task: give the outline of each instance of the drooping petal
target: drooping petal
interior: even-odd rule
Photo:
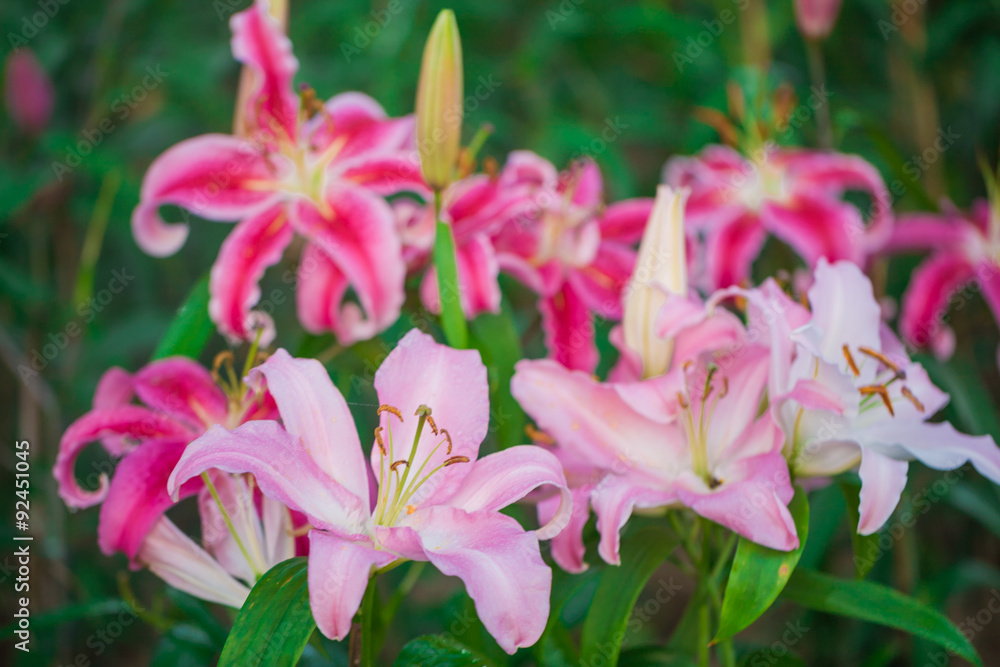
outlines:
[[[288,165],[277,157],[269,163],[258,148],[243,140],[227,135],[210,134],[197,137],[178,143],[159,156],[149,167],[143,181],[140,202],[132,215],[132,229],[137,243],[143,251],[154,256],[168,256],[177,251],[185,242],[188,232],[187,223],[165,223],[159,213],[159,206],[173,203],[205,218],[213,220],[233,220],[249,215],[277,198],[275,190]]]
[[[551,357],[566,367],[572,369],[593,372],[599,361],[599,354],[596,347],[594,325],[589,311],[574,287],[569,283],[565,283],[561,290],[550,296],[543,296],[539,301],[539,310],[541,314],[545,343]]]
[[[590,515],[590,496],[594,487],[593,483],[571,488],[573,508],[569,520],[564,529],[551,539],[550,546],[553,560],[566,571],[572,573],[582,573],[588,568],[588,564],[584,561],[585,547],[583,540],[583,531]],[[538,501],[538,519],[543,525],[551,523],[565,503],[561,496],[554,496]]]
[[[451,457],[465,456],[469,462],[450,465],[436,472],[420,489],[419,497],[415,497],[413,504],[432,503],[452,496],[478,456],[479,446],[487,434],[489,421],[489,395],[486,369],[477,350],[458,350],[436,343],[432,337],[415,329],[407,333],[381,365],[375,375],[374,384],[380,403],[399,409],[403,422],[388,413],[382,413],[380,423],[388,446],[390,433],[393,444],[392,458],[397,460],[409,458],[419,420],[415,413],[422,404],[429,407],[437,429],[447,430],[447,439],[443,433],[435,434],[429,424],[424,426],[413,460],[415,469],[425,462],[424,471],[429,472]],[[378,470],[382,464],[379,448],[372,447],[372,468]]]
[[[284,349],[279,349],[265,362],[251,371],[248,377],[248,384],[260,390],[266,388],[277,404],[283,426],[294,438],[300,440],[318,467],[347,491],[361,499],[368,499],[367,468],[352,414],[342,394],[333,384],[321,363],[313,359],[294,359]]]
[[[619,242],[625,244],[635,244],[641,239],[653,208],[654,200],[650,198],[634,198],[612,204],[607,207],[599,220],[602,238]]]
[[[383,567],[396,559],[396,555],[384,549],[379,550],[370,542],[351,541],[321,530],[309,531],[310,553],[308,561],[308,579],[310,606],[318,628],[327,638],[341,641],[350,633],[353,619],[361,604],[373,568]]]
[[[277,20],[270,16],[266,4],[261,2],[255,2],[244,11],[234,14],[230,22],[233,34],[232,49],[235,59],[250,68],[254,76],[254,92],[248,96],[245,114],[252,131],[264,133],[285,141],[294,142],[297,136],[299,105],[292,83],[299,64],[292,52],[292,46]]]
[[[162,517],[149,532],[136,559],[143,563],[154,573],[170,585],[204,600],[225,605],[240,610],[251,590],[228,574],[220,564],[186,535],[166,517]]]
[[[74,422],[63,434],[53,472],[59,487],[59,495],[70,508],[86,508],[104,500],[108,487],[108,479],[105,469],[95,469],[87,478],[91,485],[98,485],[93,491],[86,491],[78,485],[75,474],[75,461],[80,452],[91,442],[126,436],[135,441],[140,441],[157,438],[167,438],[188,440],[197,434],[172,419],[139,406],[125,405],[114,409],[92,411]]]
[[[167,492],[166,483],[187,444],[185,440],[156,440],[144,443],[127,455],[118,465],[101,509],[98,530],[98,543],[105,556],[122,551],[133,563],[149,531],[175,502]],[[179,493],[179,499],[196,494],[203,483],[199,477],[184,484]]]
[[[815,270],[815,282],[808,293],[813,315],[812,326],[819,335],[817,353],[826,361],[836,365],[844,373],[850,373],[842,346],[847,345],[853,349],[864,346],[878,351],[880,344],[881,309],[875,299],[871,282],[858,266],[850,262],[842,261],[831,264],[821,258]]]
[[[228,414],[227,398],[208,371],[194,360],[184,357],[173,357],[152,362],[133,375],[133,387],[140,400],[150,407],[188,426],[195,432],[200,432],[211,425],[225,422]]]
[[[491,242],[486,235],[480,233],[456,248],[456,263],[458,275],[458,295],[465,317],[470,320],[485,312],[497,313],[500,309],[501,293],[498,281],[499,267]],[[436,269],[432,266],[426,272],[421,287],[421,299],[430,312],[440,313],[440,295]]]
[[[879,530],[893,513],[907,482],[908,461],[889,458],[871,449],[863,449],[859,471],[862,484],[860,492],[858,534],[869,535]]]
[[[677,501],[677,493],[667,485],[657,488],[648,486],[632,475],[609,475],[598,484],[591,495],[591,503],[597,516],[597,527],[601,537],[598,549],[600,555],[608,564],[620,565],[620,532],[630,517],[634,508],[650,508],[668,505]]]
[[[333,330],[344,345],[369,338],[388,327],[398,318],[404,298],[405,264],[392,210],[386,201],[362,188],[341,183],[333,185],[324,196],[330,211],[326,215],[309,202],[300,202],[293,209],[292,222],[300,232],[311,239],[313,248],[305,258],[299,272],[299,315],[305,327],[314,332]],[[347,285],[353,288],[359,303],[341,303],[342,294]],[[304,263],[309,258],[315,265],[312,269]],[[328,296],[338,297],[335,301],[323,301]]]
[[[909,342],[920,347],[930,347],[946,356],[950,356],[949,343],[955,342],[950,327],[942,320],[953,294],[975,278],[976,268],[963,254],[954,252],[938,252],[920,264],[913,273],[903,298],[900,320],[900,331]]]
[[[437,506],[419,510],[409,516],[402,525],[416,533],[427,559],[444,574],[461,578],[475,604],[477,613],[486,628],[506,652],[513,654],[517,648],[535,644],[544,629],[548,616],[551,585],[551,571],[541,558],[537,537],[532,532],[527,532],[512,518],[493,511],[466,512],[456,508]]]
[[[209,313],[223,334],[242,339],[251,339],[256,334],[250,329],[254,321],[250,309],[259,302],[261,295],[259,282],[267,268],[280,260],[285,249],[293,238],[293,230],[287,223],[284,205],[278,205],[247,218],[236,225],[222,245],[211,271]]]
[[[567,279],[588,309],[600,316],[608,319],[617,320],[622,318],[622,292],[631,279],[636,260],[636,252],[623,244],[605,241],[601,244],[593,261],[588,265],[568,272]]]
[[[173,493],[185,481],[213,468],[234,474],[252,473],[263,494],[307,515],[314,526],[343,534],[361,533],[369,516],[367,490],[363,500],[353,495],[322,470],[306,449],[301,439],[290,434],[274,421],[252,421],[231,432],[217,425],[188,446],[168,482],[168,492]]]
[[[555,487],[559,499],[557,507],[552,516],[535,533],[539,539],[549,539],[558,534],[570,522],[572,513],[572,497],[559,461],[549,452],[535,445],[526,445],[513,447],[489,455],[474,462],[470,470],[453,496],[445,501],[447,505],[454,506],[471,513],[483,510],[498,511],[519,500],[535,489],[545,486]]]

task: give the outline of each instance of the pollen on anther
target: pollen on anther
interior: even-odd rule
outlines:
[[[449,458],[444,461],[443,465],[446,467],[454,464],[461,463],[465,463],[469,461],[469,457],[458,455]]]
[[[416,510],[417,509],[415,505],[410,504],[405,507],[407,515],[413,514]]]
[[[531,424],[527,424],[524,428],[525,434],[534,442],[540,442],[551,445],[555,444],[555,440],[553,437],[537,428]]]
[[[379,426],[374,429],[374,435],[378,446],[382,456],[387,456],[387,451],[384,444],[381,433],[384,427]]]
[[[848,365],[852,372],[856,377],[860,375],[860,371],[849,349],[848,345],[844,344],[842,348],[845,357],[847,361]]]
[[[427,424],[429,425],[432,431],[435,436],[439,435],[439,431],[434,421],[432,416],[428,414],[426,417]]]
[[[912,403],[920,413],[925,412],[925,406],[916,397],[908,387],[904,386],[901,389],[901,394]]]
[[[678,391],[677,394],[677,399],[679,404],[682,409],[688,409],[688,404],[682,392]]]
[[[859,392],[863,395],[878,395],[885,405],[891,416],[894,416],[894,410],[887,389],[884,385],[867,385],[859,388]]]
[[[722,389],[717,398],[721,399],[727,396],[729,387],[728,384],[728,378],[724,376],[722,379]]]
[[[391,406],[387,404],[383,404],[379,406],[377,412],[377,416],[380,416],[384,411],[391,414],[398,418],[401,423],[404,421],[401,414],[400,410],[398,408]]]
[[[447,430],[442,428],[440,430],[440,434],[444,435],[447,442],[446,454],[451,454],[452,450],[452,441],[449,434]]]
[[[392,464],[390,467],[390,471],[397,472],[397,468],[401,465],[404,465],[408,467],[409,464],[407,460],[401,459]]]
[[[879,361],[895,373],[900,373],[900,367],[883,354],[866,346],[859,346],[858,351]]]

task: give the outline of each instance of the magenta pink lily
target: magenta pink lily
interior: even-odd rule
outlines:
[[[791,246],[812,268],[822,256],[831,261],[846,259],[862,265],[888,241],[892,226],[891,199],[881,176],[873,166],[859,157],[839,154],[765,147],[750,160],[729,147],[718,145],[706,148],[698,157],[673,158],[664,168],[664,180],[674,188],[687,187],[691,189],[686,208],[686,219],[690,232],[704,237],[703,275],[694,280],[698,287],[710,291],[750,281],[752,264],[760,253],[769,234]],[[867,226],[860,210],[841,198],[848,189],[862,191],[871,198],[871,212]]]
[[[131,219],[136,240],[145,251],[158,257],[173,254],[184,244],[189,229],[185,223],[165,224],[159,213],[160,205],[175,204],[210,220],[241,220],[223,245],[211,275],[210,313],[223,334],[249,340],[258,326],[268,328],[269,318],[262,312],[250,312],[261,296],[258,284],[266,269],[277,262],[296,234],[307,239],[298,274],[297,307],[302,326],[313,332],[333,331],[343,345],[371,337],[397,320],[404,297],[404,269],[392,211],[382,195],[423,187],[414,145],[412,117],[389,119],[377,103],[360,93],[344,93],[321,105],[308,88],[299,97],[291,87],[297,66],[289,41],[261,1],[232,17],[233,55],[252,72],[255,86],[242,115],[251,135],[247,137],[211,134],[189,139],[169,149],[152,164],[143,183],[141,200]],[[349,289],[357,296],[357,302],[344,300]]]
[[[167,480],[188,443],[214,423],[234,424],[275,414],[273,401],[266,394],[223,392],[205,369],[188,359],[176,358],[153,362],[133,375],[115,367],[105,374],[95,394],[94,409],[72,424],[64,435],[54,471],[61,496],[70,507],[81,508],[102,503],[97,541],[105,554],[125,553],[133,568],[146,567],[173,586],[200,598],[238,608],[242,605],[255,581],[271,566],[296,554],[293,517],[282,504],[260,497],[246,478],[215,473],[210,477],[218,501],[200,477],[185,484],[177,499],[198,495],[201,520],[201,547],[164,514],[176,503],[167,492]],[[77,483],[73,466],[81,448],[98,439],[112,455],[123,457],[109,482],[103,470],[92,476],[99,487],[93,491],[82,490]],[[131,403],[136,396],[146,405]]]
[[[598,362],[592,314],[617,322],[622,316],[622,291],[631,276],[636,256],[634,246],[640,239],[653,206],[653,199],[631,199],[604,207],[603,180],[597,165],[587,159],[560,175],[552,164],[528,151],[518,151],[511,154],[500,178],[500,187],[533,192],[533,210],[499,230],[494,239],[500,269],[515,277],[540,295],[539,307],[550,356],[569,368],[592,371]]]
[[[991,207],[987,200],[979,200],[967,214],[951,209],[940,215],[922,213],[901,215],[887,250],[891,252],[929,250],[932,254],[914,271],[903,299],[899,327],[905,340],[918,347],[929,348],[941,358],[949,358],[955,347],[954,333],[944,320],[950,306],[965,302],[968,298],[955,296],[965,288],[978,289],[995,317],[1000,323],[1000,211]]]
[[[460,351],[435,343],[431,337],[415,330],[404,337],[375,374],[375,386],[381,405],[370,461],[379,482],[373,491],[369,487],[369,472],[351,412],[318,361],[292,358],[280,350],[250,374],[248,381],[257,388],[266,387],[277,403],[282,421],[254,421],[233,430],[214,428],[186,449],[169,481],[170,492],[179,493],[186,482],[208,469],[253,474],[263,494],[305,514],[311,524],[308,569],[310,603],[319,629],[336,640],[347,636],[372,572],[402,559],[429,561],[444,573],[463,579],[482,621],[506,652],[534,643],[542,633],[548,615],[551,572],[540,556],[538,540],[552,537],[567,523],[571,510],[569,492],[558,460],[540,447],[514,447],[477,460],[479,445],[489,429],[489,405],[486,369],[476,351]],[[562,506],[549,523],[532,532],[498,511],[544,485],[562,497]]]

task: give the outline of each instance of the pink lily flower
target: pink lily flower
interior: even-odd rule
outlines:
[[[297,307],[302,325],[311,332],[333,331],[343,345],[369,338],[397,320],[404,297],[404,269],[392,211],[382,196],[405,189],[423,189],[413,140],[414,118],[388,119],[379,104],[359,93],[343,93],[320,105],[309,88],[299,98],[291,88],[297,65],[289,41],[261,1],[232,17],[233,55],[252,72],[257,85],[246,103],[244,122],[254,131],[248,138],[211,133],[179,143],[154,161],[144,179],[140,203],[132,217],[133,231],[140,248],[155,256],[171,255],[183,245],[188,233],[187,224],[165,224],[159,213],[159,206],[172,203],[211,220],[241,220],[222,246],[211,275],[210,314],[222,332],[235,338],[252,339],[256,327],[263,325],[271,336],[268,316],[249,311],[260,299],[259,281],[267,267],[277,262],[296,234],[307,239],[298,274]],[[357,303],[344,301],[349,287],[357,296]]]
[[[860,157],[833,153],[780,149],[769,145],[751,161],[729,147],[718,145],[706,148],[700,156],[672,158],[664,168],[664,181],[675,188],[686,187],[691,189],[686,208],[686,222],[691,230],[704,236],[705,274],[698,283],[706,292],[750,281],[752,266],[770,233],[787,244],[812,268],[822,256],[831,261],[845,259],[861,265],[888,240],[892,225],[891,200],[883,180],[875,168]],[[846,190],[861,190],[872,198],[871,222],[866,226],[859,210],[841,198]]]
[[[293,518],[286,507],[255,494],[245,478],[214,474],[211,479],[236,534],[230,533],[221,509],[200,477],[185,484],[177,499],[198,495],[203,545],[199,546],[164,515],[176,503],[167,492],[167,480],[188,443],[214,423],[234,424],[275,414],[271,397],[248,392],[240,401],[226,396],[203,367],[185,358],[174,358],[151,363],[133,375],[115,367],[106,373],[95,392],[94,409],[72,424],[62,438],[54,472],[62,498],[73,509],[102,503],[98,531],[99,547],[108,556],[120,551],[129,557],[131,568],[147,567],[170,585],[206,600],[240,608],[257,578],[273,565],[296,554]],[[110,481],[101,471],[96,491],[84,491],[78,486],[73,468],[80,449],[98,439],[111,454],[122,457]],[[130,402],[137,396],[145,405]]]
[[[948,402],[948,396],[933,385],[921,365],[910,360],[900,342],[882,322],[880,306],[875,299],[870,281],[857,266],[845,261],[831,264],[821,259],[815,273],[815,281],[808,293],[812,316],[773,287],[767,292],[750,297],[763,314],[772,313],[773,356],[779,363],[772,368],[772,410],[786,434],[785,455],[797,476],[828,477],[858,466],[862,484],[858,533],[866,535],[877,531],[891,515],[906,484],[909,461],[916,459],[936,470],[953,470],[968,462],[992,481],[1000,483],[1000,451],[990,436],[971,436],[957,432],[950,424],[928,422]]]
[[[515,398],[551,439],[575,486],[575,502],[588,502],[597,515],[601,557],[609,563],[619,564],[619,531],[634,510],[683,506],[752,540],[775,549],[791,550],[799,543],[787,505],[793,494],[787,466],[781,452],[781,432],[769,414],[756,414],[767,385],[769,358],[767,348],[754,344],[723,350],[721,355],[701,353],[695,362],[682,364],[664,375],[640,382],[602,383],[583,372],[567,369],[550,360],[518,362],[511,387]],[[587,514],[578,513],[553,548],[554,559],[569,572],[584,569],[581,533]]]
[[[966,215],[953,209],[941,215],[919,213],[901,216],[886,250],[890,252],[903,252],[917,250],[932,250],[931,255],[914,271],[903,299],[899,324],[901,333],[906,341],[918,347],[929,347],[940,358],[950,358],[955,346],[954,332],[943,321],[955,293],[970,285],[978,287],[996,319],[1000,322],[1000,216],[992,211],[988,200],[979,200]]]
[[[251,421],[232,431],[215,427],[186,449],[170,479],[169,490],[177,494],[188,480],[211,468],[231,473],[252,473],[263,494],[305,514],[311,524],[308,572],[310,602],[318,627],[329,638],[342,639],[348,634],[372,572],[400,559],[431,561],[441,572],[462,578],[485,626],[509,654],[538,640],[548,617],[551,572],[540,556],[538,541],[558,534],[571,510],[569,494],[558,460],[540,447],[518,446],[476,460],[490,420],[486,369],[475,350],[460,351],[435,343],[431,337],[414,329],[402,339],[375,374],[375,387],[382,405],[370,461],[379,478],[374,494],[370,494],[368,468],[351,412],[321,365],[314,360],[294,359],[281,349],[247,378],[253,387],[267,387],[277,403],[282,421]],[[532,532],[498,511],[546,484],[558,489],[564,504],[551,522]]]
[[[500,269],[510,274],[538,293],[546,344],[552,357],[569,368],[592,371],[598,363],[591,313],[613,321],[622,318],[622,291],[631,276],[636,256],[634,246],[640,239],[653,206],[653,200],[647,198],[627,200],[603,207],[603,178],[593,161],[583,161],[560,175],[551,163],[528,151],[518,151],[511,154],[500,178],[500,187],[533,191],[535,205],[531,213],[500,229],[494,239]]]
[[[476,174],[451,184],[442,193],[442,220],[451,225],[455,239],[458,276],[458,296],[467,319],[472,319],[484,312],[500,312],[501,294],[498,279],[500,267],[492,241],[492,235],[534,206],[530,193],[524,188],[516,188],[486,174]],[[434,205],[419,203],[402,197],[393,203],[408,265],[417,270],[424,270],[420,293],[423,304],[432,312],[440,313],[440,299],[436,270],[429,262],[435,235]]]
[[[55,92],[49,76],[30,49],[22,47],[11,52],[6,59],[5,72],[5,102],[8,113],[16,125],[28,134],[35,135],[41,134],[47,127],[51,118],[55,99]]]

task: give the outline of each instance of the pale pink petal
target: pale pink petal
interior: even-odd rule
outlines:
[[[363,500],[353,495],[322,470],[310,455],[301,439],[290,434],[274,421],[255,421],[246,423],[232,432],[217,425],[188,446],[168,482],[168,491],[173,494],[180,484],[212,468],[235,474],[252,473],[263,494],[307,515],[314,526],[343,534],[360,534],[369,518],[367,489]]]
[[[456,261],[458,276],[458,295],[465,317],[470,320],[485,312],[496,313],[500,311],[501,293],[498,281],[499,265],[490,240],[486,235],[480,233],[456,248]],[[425,274],[420,291],[422,302],[432,313],[440,313],[440,296],[436,267],[430,266]]]
[[[831,264],[821,259],[815,270],[815,282],[808,293],[813,315],[812,326],[819,335],[817,352],[823,359],[847,372],[847,364],[843,350],[844,344],[855,350],[862,345],[877,350],[880,344],[881,308],[875,299],[871,282],[856,264],[844,261]]]
[[[133,388],[140,400],[148,406],[188,426],[195,432],[200,432],[209,426],[226,421],[228,413],[228,400],[207,369],[193,360],[185,357],[172,357],[152,362],[133,375]]]
[[[571,489],[573,510],[564,529],[551,539],[550,545],[552,558],[564,570],[571,573],[585,572],[589,565],[584,561],[585,547],[583,540],[583,531],[590,515],[589,497],[595,485],[589,484]],[[565,503],[560,495],[538,501],[538,519],[543,525],[551,523]]]
[[[922,262],[912,274],[909,285],[903,297],[900,321],[900,332],[910,343],[918,346],[940,349],[942,340],[948,341],[950,329],[943,319],[953,294],[976,277],[976,268],[963,254],[952,252],[939,252]]]
[[[121,552],[134,561],[149,531],[169,507],[176,503],[167,492],[167,480],[187,444],[185,440],[155,440],[143,444],[124,457],[118,465],[101,508],[98,529],[98,544],[105,555]],[[203,483],[199,477],[183,485],[179,493],[179,499],[196,494]]]
[[[296,538],[291,533],[298,527],[290,510],[279,502],[263,497],[261,501],[261,520],[264,536],[265,559],[269,563],[279,563],[296,555]],[[306,520],[303,516],[301,524],[305,524]]]
[[[808,378],[800,378],[788,394],[776,397],[776,400],[793,400],[807,410],[824,410],[840,415],[844,414],[846,408],[844,396],[833,388],[824,383]]]
[[[317,627],[327,638],[342,641],[350,632],[353,619],[361,604],[373,568],[383,567],[396,559],[396,555],[384,549],[376,549],[374,544],[347,540],[322,530],[309,531],[310,553],[308,561],[308,581],[310,605]]]
[[[223,334],[243,339],[252,339],[256,333],[249,329],[253,319],[249,310],[260,301],[261,293],[259,283],[266,269],[280,260],[285,249],[293,238],[293,230],[287,222],[284,206],[279,205],[248,217],[237,224],[222,245],[211,271],[209,313]]]
[[[489,427],[489,395],[486,369],[477,350],[458,350],[436,343],[431,336],[414,329],[403,337],[376,372],[374,382],[380,404],[392,406],[401,412],[403,423],[388,413],[382,413],[380,423],[383,428],[383,439],[388,449],[390,432],[394,448],[391,454],[393,460],[407,459],[414,444],[419,418],[414,414],[421,405],[429,407],[437,429],[446,430],[451,443],[450,453],[444,433],[434,434],[429,424],[424,426],[413,460],[412,477],[422,464],[428,473],[452,456],[466,456],[470,462],[450,465],[436,472],[413,498],[413,505],[437,502],[452,496],[471,469]],[[383,464],[379,447],[372,447],[371,467],[378,471]],[[395,478],[390,476],[390,486],[394,490]]]
[[[590,264],[568,272],[567,279],[588,309],[600,316],[608,319],[617,320],[622,317],[622,292],[631,279],[636,260],[636,254],[634,250],[622,244],[604,241],[599,247],[596,255]]]
[[[333,329],[342,345],[369,338],[391,325],[398,317],[405,296],[403,286],[406,268],[392,210],[386,201],[362,188],[353,185],[335,184],[326,192],[326,201],[331,210],[326,216],[310,203],[302,201],[293,208],[292,221],[298,231],[311,239],[313,246],[319,248],[333,266],[325,266],[322,258],[314,251],[303,259],[299,272],[299,314],[304,326],[314,332]],[[340,302],[345,282],[353,288],[359,304]],[[317,265],[312,271],[305,263],[310,257]],[[336,301],[324,301],[323,296],[338,296]],[[309,281],[317,281],[317,287],[308,286]]]
[[[536,445],[523,445],[496,452],[474,462],[470,470],[453,496],[446,500],[445,504],[470,512],[482,510],[498,511],[523,498],[535,489],[546,486],[555,487],[549,491],[557,491],[558,505],[553,515],[535,533],[539,539],[549,539],[559,534],[570,521],[572,512],[572,498],[561,465],[554,455]]]
[[[550,296],[543,296],[539,301],[539,310],[541,314],[545,342],[549,356],[570,369],[592,372],[600,361],[595,342],[595,330],[590,312],[577,292],[570,284],[566,282],[561,290]]]
[[[72,424],[63,434],[53,471],[59,487],[59,495],[69,507],[77,509],[91,506],[103,501],[108,489],[107,473],[102,469],[96,469],[86,477],[92,487],[95,483],[98,488],[87,492],[77,484],[75,473],[76,458],[87,445],[98,440],[104,441],[111,437],[120,441],[123,436],[135,441],[142,441],[157,438],[189,439],[197,435],[172,419],[139,406],[125,405],[107,410],[96,410],[86,414]]]
[[[294,438],[299,440],[320,469],[350,493],[363,500],[368,498],[368,472],[359,438],[351,412],[343,396],[333,384],[321,363],[313,359],[293,359],[284,349],[279,349],[265,362],[251,371],[248,377],[248,385],[260,389],[266,388],[277,404],[284,428]]]
[[[246,581],[253,581],[256,573],[266,572],[272,563],[268,561],[264,548],[264,537],[263,530],[251,488],[244,477],[215,472],[209,475],[218,496],[218,502],[207,487],[201,490],[198,500],[201,525],[202,546],[231,574]],[[220,509],[219,502],[225,509],[225,516]]]
[[[166,517],[162,517],[149,532],[136,559],[147,566],[151,571],[173,587],[207,601],[221,604],[240,610],[251,589],[236,580],[213,558],[196,544]]]
[[[597,528],[601,536],[598,551],[603,560],[613,565],[620,565],[620,532],[630,517],[634,508],[649,508],[665,506],[677,502],[677,493],[667,485],[657,488],[646,486],[634,476],[609,475],[598,484],[591,496],[591,503],[597,517]]]
[[[297,136],[299,102],[292,83],[299,64],[292,52],[292,46],[277,20],[270,16],[265,2],[255,2],[247,9],[232,16],[230,23],[233,34],[232,49],[235,59],[250,68],[254,76],[255,85],[253,93],[247,99],[245,112],[253,130],[263,132],[287,141],[294,141]]]
[[[859,471],[862,484],[860,492],[858,534],[869,535],[879,530],[893,513],[907,482],[908,461],[890,458],[870,449],[863,449]]]
[[[650,198],[635,198],[615,203],[608,206],[599,220],[602,238],[626,244],[634,244],[640,241],[652,211],[654,199]]]
[[[159,206],[173,203],[205,218],[213,220],[229,220],[245,217],[276,199],[277,180],[281,178],[287,165],[279,160],[269,163],[263,156],[262,149],[232,136],[213,134],[197,137],[178,143],[163,153],[152,163],[144,176],[140,201],[132,215],[132,228],[137,243],[146,253],[156,256],[170,256],[182,246],[187,236],[189,226],[185,223],[165,224],[159,213]]]
[[[493,511],[465,512],[456,508],[438,506],[419,510],[406,518],[403,527],[415,532],[429,561],[444,574],[461,578],[475,604],[477,613],[485,627],[507,653],[513,654],[517,648],[533,645],[539,638],[547,623],[552,572],[541,557],[537,537],[531,532],[527,532],[512,518]]]

